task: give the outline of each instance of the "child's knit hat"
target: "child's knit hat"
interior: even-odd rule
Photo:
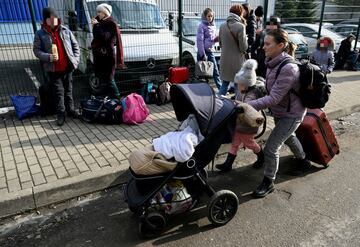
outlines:
[[[252,59],[248,59],[243,65],[239,72],[235,75],[234,82],[237,83],[244,85],[248,87],[254,86],[256,83],[256,74],[255,70],[256,70],[258,64],[256,60]]]

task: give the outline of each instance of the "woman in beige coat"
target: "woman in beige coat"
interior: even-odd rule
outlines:
[[[246,59],[245,56],[248,46],[246,36],[246,30],[245,21],[242,16],[243,9],[241,5],[235,5],[230,8],[230,13],[227,19],[227,21],[220,26],[219,37],[219,41],[221,48],[220,75],[222,82],[219,93],[221,95],[226,95],[230,82],[234,80],[235,75],[241,68]]]

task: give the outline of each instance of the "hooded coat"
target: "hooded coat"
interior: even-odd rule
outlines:
[[[114,77],[116,67],[120,68],[123,66],[124,62],[123,50],[120,31],[116,23],[111,16],[107,18],[102,20],[97,19],[99,23],[93,26],[93,34],[94,38],[91,44],[93,54],[94,58],[94,62],[95,72],[96,76],[103,80],[110,82]],[[116,53],[114,47],[116,46]]]
[[[198,27],[197,36],[197,45],[198,53],[199,57],[203,57],[205,54],[205,50],[213,49],[212,48],[215,43],[216,33],[216,28],[214,19],[209,23],[204,15],[202,15],[202,20]]]
[[[242,66],[246,59],[245,55],[248,48],[245,25],[242,24],[239,16],[235,14],[230,13],[227,21],[220,26],[219,37],[219,41],[221,49],[221,56],[220,69],[221,73],[220,78],[225,81],[233,81],[236,73],[240,70]],[[236,41],[234,38],[235,35]],[[232,36],[231,31],[233,34]]]

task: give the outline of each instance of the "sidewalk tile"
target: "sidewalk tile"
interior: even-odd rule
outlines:
[[[94,164],[89,164],[88,167],[89,167],[91,171],[97,171],[101,170],[101,167],[96,163],[92,163]]]
[[[46,176],[46,181],[49,183],[55,181],[59,180],[58,179],[56,175],[49,175],[51,176]]]
[[[69,173],[71,177],[74,177],[80,174],[79,170],[75,168],[73,169],[68,170],[68,174]]]
[[[35,165],[40,163],[39,162],[37,158],[35,157],[29,157],[31,158],[27,158],[27,162],[29,166]]]
[[[90,170],[89,167],[91,165],[87,165],[85,162],[80,162],[76,164],[77,167],[81,174],[82,173]]]
[[[40,165],[34,165],[30,166],[30,168],[31,174],[36,174],[42,172]]]
[[[19,173],[26,171],[30,170],[29,169],[29,168],[26,162],[22,162],[24,163],[17,163],[17,164],[16,166]]]
[[[24,189],[32,188],[33,186],[33,182],[32,181],[29,181],[21,183],[21,187],[24,191]]]
[[[58,167],[60,168],[55,168],[55,172],[57,176],[59,179],[62,178],[68,177],[69,175],[64,167]]]
[[[17,171],[15,168],[14,170],[10,170],[5,172],[7,180],[17,179],[18,177]]]
[[[24,171],[26,172],[21,172],[19,175],[20,180],[22,183],[25,182],[32,181],[32,179],[31,175],[29,171]]]
[[[94,158],[90,155],[86,155],[88,156],[84,156],[83,158],[87,165],[91,164],[96,162]]]
[[[44,175],[41,173],[37,173],[39,174],[35,174],[31,177],[33,177],[33,182],[35,186],[36,186],[46,183],[46,181]]]
[[[0,178],[0,188],[7,188],[7,183],[5,182],[7,182],[5,177],[1,177],[3,178]]]
[[[18,179],[15,179],[11,180],[7,180],[8,189],[10,193],[13,192],[21,190],[21,186]]]
[[[47,177],[51,175],[55,175],[55,172],[52,166],[45,166],[47,167],[42,167],[42,170],[45,176],[46,177]]]

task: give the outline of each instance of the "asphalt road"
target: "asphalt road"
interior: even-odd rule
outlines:
[[[236,217],[225,226],[217,228],[212,227],[206,217],[206,207],[202,203],[196,210],[169,218],[167,231],[156,238],[142,241],[137,234],[137,220],[127,209],[122,193],[122,188],[118,187],[59,205],[54,208],[40,209],[40,214],[21,215],[11,219],[3,220],[0,227],[0,246],[55,246],[153,246],[243,246],[360,246],[360,148],[360,112],[333,123],[341,145],[341,153],[333,160],[328,169],[315,167],[302,176],[290,176],[293,165],[286,149],[282,151],[281,166],[275,192],[263,199],[252,199],[249,193],[255,188],[262,178],[261,171],[255,171],[246,165],[254,158],[247,152],[241,154],[237,161],[237,168],[229,174],[223,175],[211,173],[210,182],[217,189],[231,189],[239,196],[240,204]]]

